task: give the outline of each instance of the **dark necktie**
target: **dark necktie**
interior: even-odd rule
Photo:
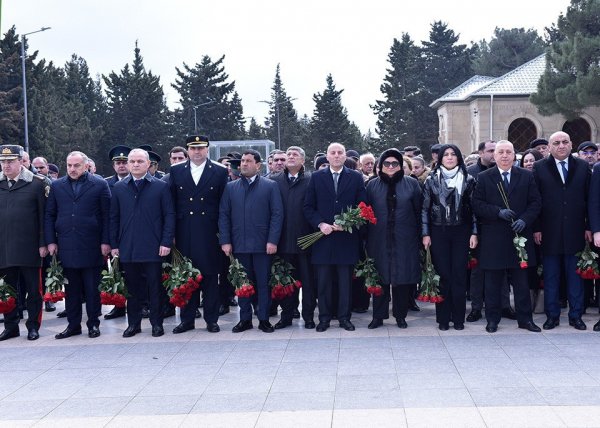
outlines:
[[[561,164],[563,179],[564,182],[566,183],[568,175],[568,172],[566,167],[566,163],[567,162],[563,161],[558,162]]]
[[[506,192],[508,192],[509,184],[508,177],[509,173],[505,171],[505,172],[502,173],[503,177],[503,186]]]
[[[333,174],[334,186],[334,190],[337,195],[338,186],[339,174],[338,172],[334,172]]]
[[[15,185],[16,181],[11,179],[12,180],[8,180],[9,185],[9,189],[10,188]]]
[[[138,191],[140,190],[143,184],[143,179],[138,179],[140,180],[134,180],[136,187]]]
[[[295,182],[297,178],[297,177],[292,176],[289,178],[290,184],[296,183]]]

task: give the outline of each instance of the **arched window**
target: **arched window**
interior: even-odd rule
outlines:
[[[565,122],[561,130],[569,135],[572,143],[573,148],[576,149],[578,145],[582,142],[587,141],[591,141],[591,128],[589,124],[584,118],[578,118],[570,121]]]
[[[529,143],[537,138],[537,130],[535,124],[530,120],[526,118],[517,118],[509,125],[508,132],[508,141],[513,143],[516,152],[521,152],[529,148]]]

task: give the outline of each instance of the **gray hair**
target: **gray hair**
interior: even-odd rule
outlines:
[[[83,152],[79,151],[72,151],[67,155],[67,159],[72,156],[81,156],[84,164],[87,164],[89,160],[89,158]]]
[[[287,148],[286,153],[290,151],[295,151],[299,153],[302,158],[305,158],[305,150],[298,146],[291,146]]]
[[[128,156],[128,159],[131,154],[143,154],[145,158],[145,159],[149,161],[149,155],[147,151],[139,148],[135,148],[131,150]]]

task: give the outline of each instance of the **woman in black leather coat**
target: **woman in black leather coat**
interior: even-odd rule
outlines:
[[[477,225],[471,209],[471,202],[475,181],[467,172],[460,150],[454,144],[445,144],[439,150],[439,162],[426,180],[423,188],[424,198],[422,213],[422,243],[426,249],[431,246],[432,261],[440,278],[440,293],[445,300],[436,304],[436,317],[440,330],[448,330],[451,319],[456,330],[463,330],[466,306],[467,263],[469,249],[477,247]]]

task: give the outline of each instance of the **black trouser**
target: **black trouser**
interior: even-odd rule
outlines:
[[[220,304],[224,306],[229,306],[230,301],[235,295],[234,288],[230,282],[227,277],[229,268],[230,262],[229,258],[222,253],[223,260],[222,261],[222,269],[219,275],[219,287],[218,287],[220,298]]]
[[[310,264],[309,257],[306,253],[300,253],[298,254],[281,254],[280,257],[284,260],[292,264],[295,269],[293,272],[293,276],[302,283],[302,316],[305,321],[312,321],[314,317],[314,312],[316,305],[316,296],[313,278],[312,265]],[[281,319],[284,322],[291,322],[293,318],[293,314],[299,303],[299,291],[297,288],[293,294],[284,298],[280,303],[282,308]]]
[[[180,311],[181,322],[194,323],[196,310],[199,306],[200,300],[200,289],[202,290],[203,298],[204,318],[207,323],[218,323],[220,301],[218,279],[217,273],[212,275],[203,275],[203,278],[200,284],[200,288],[194,291],[190,300]]]
[[[456,226],[431,226],[431,255],[436,270],[440,277],[440,293],[444,298],[443,302],[436,304],[436,314],[437,322],[441,324],[448,324],[451,318],[456,325],[464,323],[466,307],[466,293],[467,271],[470,231],[470,225],[465,224]]]
[[[502,289],[505,283],[506,273],[510,274],[510,283],[513,285],[515,308],[518,323],[523,324],[532,320],[532,315],[531,300],[529,290],[528,274],[526,269],[515,268],[511,269],[485,270],[485,290],[486,320],[489,322],[499,323],[501,319],[502,306],[501,299]]]
[[[162,326],[163,318],[163,302],[165,294],[161,280],[162,270],[162,262],[143,262],[141,263],[122,263],[122,266],[126,284],[129,295],[127,301],[127,310],[128,324],[131,326],[140,326],[142,318],[142,305],[149,296],[149,307],[150,311],[149,318],[152,326]]]
[[[406,318],[408,311],[409,301],[413,298],[412,294],[414,284],[405,284],[391,285],[387,284],[382,285],[383,293],[381,296],[373,296],[373,319],[389,319],[389,311],[390,289],[391,287],[392,310],[392,314],[397,320]]]
[[[28,312],[28,318],[26,325],[28,330],[40,328],[42,316],[42,292],[41,269],[37,267],[11,267],[0,269],[0,277],[4,277],[5,283],[9,284],[16,290],[20,275],[23,280],[22,287],[25,291],[27,295],[25,305]],[[4,314],[5,329],[9,331],[14,331],[19,329],[18,325],[20,320],[18,307],[20,302],[17,302],[17,307],[11,312]],[[17,299],[21,298],[22,294],[17,293]]]
[[[65,286],[65,306],[67,314],[68,326],[73,329],[78,329],[81,327],[82,315],[82,307],[83,297],[85,296],[86,311],[88,319],[86,323],[88,329],[94,327],[98,327],[100,323],[99,318],[101,314],[101,307],[100,294],[98,288],[101,277],[101,267],[77,268],[64,268],[64,274],[68,282]]]
[[[315,265],[317,276],[319,319],[320,322],[330,322],[333,315],[333,304],[334,300],[333,289],[333,276],[337,273],[337,280],[338,290],[337,317],[339,321],[351,320],[351,289],[353,265]]]

